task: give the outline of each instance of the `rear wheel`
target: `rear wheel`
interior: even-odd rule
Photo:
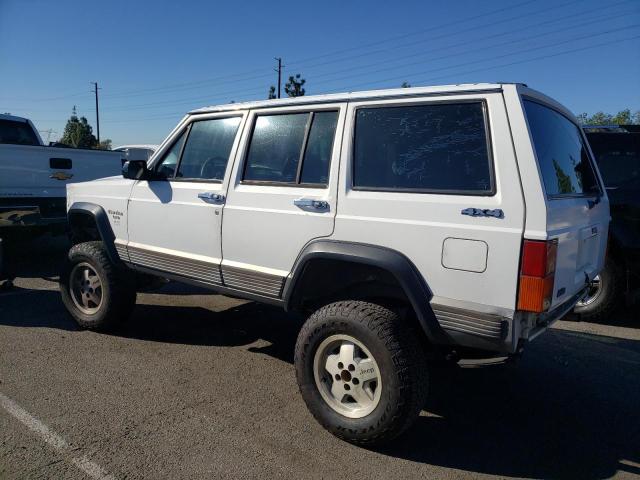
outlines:
[[[425,357],[419,345],[417,333],[394,312],[386,307],[363,301],[341,301],[324,306],[315,312],[307,321],[300,332],[296,346],[295,359],[297,377],[301,393],[309,409],[321,425],[340,438],[356,444],[371,445],[387,442],[401,434],[414,422],[426,401],[427,385],[427,373]]]
[[[613,312],[617,306],[618,302],[621,297],[622,277],[619,269],[612,260],[607,259],[604,269],[594,279],[591,283],[586,297],[576,304],[574,312],[579,315],[582,320],[589,321],[602,321],[607,319]]]
[[[81,327],[96,330],[109,330],[128,316],[135,305],[136,293],[132,275],[110,261],[102,242],[94,241],[77,244],[70,249],[64,269],[60,277],[60,287],[63,302],[71,315]]]

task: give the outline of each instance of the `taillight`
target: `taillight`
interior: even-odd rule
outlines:
[[[521,263],[518,300],[518,310],[540,313],[546,311],[550,307],[553,293],[554,278],[557,253],[557,240],[545,241],[524,240]]]

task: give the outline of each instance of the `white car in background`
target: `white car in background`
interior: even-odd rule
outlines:
[[[114,148],[113,151],[121,152],[125,152],[125,158],[127,161],[132,160],[149,160],[158,147],[158,145],[146,144],[136,144],[134,145],[124,145]]]

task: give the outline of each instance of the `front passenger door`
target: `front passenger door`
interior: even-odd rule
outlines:
[[[210,285],[220,284],[221,238],[221,221],[228,176],[227,167],[237,148],[239,132],[244,119],[244,114],[235,114],[199,116],[174,136],[168,148],[151,167],[158,179],[138,181],[133,187],[128,208],[128,238],[127,251],[130,263],[160,273],[168,273]]]

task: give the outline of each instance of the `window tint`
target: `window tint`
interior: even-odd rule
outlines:
[[[231,149],[241,120],[239,116],[234,118],[215,119],[199,121],[192,123],[186,145],[184,149],[176,178],[195,179],[222,180],[224,176]]]
[[[37,137],[28,123],[9,120],[0,120],[0,144],[12,144],[36,146],[40,145]]]
[[[297,173],[298,165],[307,123],[309,117],[309,113],[297,113],[295,114],[273,115],[263,115],[257,117],[247,157],[244,179],[254,181],[295,182]]]
[[[186,134],[186,129],[175,142],[171,148],[165,153],[163,158],[156,169],[157,173],[164,177],[169,178],[173,177],[175,172],[179,157]]]
[[[524,105],[531,135],[534,145],[537,159],[542,175],[547,195],[553,196],[597,193],[599,191],[587,150],[584,144],[578,127],[568,119],[554,110],[532,101],[525,100]]]
[[[397,190],[436,191],[463,191],[473,193],[489,193],[492,187],[490,163],[482,102],[477,103],[447,104],[374,108],[364,108],[357,110],[356,118],[354,156],[354,187]]]
[[[302,169],[301,179],[301,183],[316,184],[328,184],[329,169],[338,114],[335,110],[330,112],[317,112],[313,114],[312,122],[308,137]]]

